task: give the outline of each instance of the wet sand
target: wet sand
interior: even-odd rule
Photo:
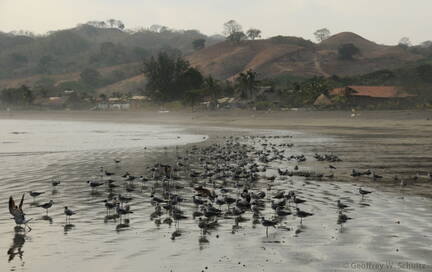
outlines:
[[[32,223],[33,231],[26,234],[15,234],[12,229],[13,221],[8,219],[7,210],[2,209],[0,229],[7,242],[0,247],[1,252],[24,250],[8,263],[9,253],[0,263],[0,268],[16,271],[89,271],[96,269],[107,271],[142,271],[143,267],[151,271],[431,271],[432,236],[429,230],[432,223],[431,181],[425,175],[432,169],[431,144],[432,121],[428,120],[431,112],[366,112],[356,119],[350,118],[348,112],[293,112],[271,113],[231,112],[227,115],[191,113],[100,113],[68,112],[33,113],[23,112],[0,118],[14,119],[94,121],[98,122],[175,125],[185,127],[192,133],[209,135],[210,139],[199,146],[220,142],[223,136],[264,135],[292,135],[293,139],[272,139],[273,144],[293,143],[294,147],[286,150],[287,154],[305,154],[308,160],[304,163],[286,162],[272,162],[265,176],[275,175],[278,167],[291,169],[298,164],[301,170],[329,174],[328,162],[319,162],[313,159],[313,153],[334,153],[344,161],[336,163],[335,179],[277,178],[272,190],[295,190],[306,202],[302,209],[315,213],[301,227],[296,217],[289,215],[277,229],[271,229],[269,237],[264,234],[266,229],[247,220],[235,234],[231,233],[232,219],[221,220],[221,226],[208,237],[209,243],[199,243],[200,231],[193,219],[181,221],[182,236],[172,242],[170,238],[173,228],[166,225],[156,226],[149,218],[152,208],[148,202],[149,192],[133,192],[134,200],[131,205],[136,212],[130,216],[131,226],[127,231],[115,232],[116,222],[104,222],[105,211],[102,203],[99,209],[93,208],[105,198],[105,190],[93,195],[84,182],[101,164],[116,172],[130,171],[135,174],[144,174],[146,166],[158,161],[172,161],[192,145],[176,148],[155,148],[149,152],[131,149],[76,153],[71,156],[31,171],[23,171],[17,175],[14,184],[2,184],[2,197],[9,193],[18,196],[21,191],[36,187],[44,191],[58,203],[50,213],[53,221],[42,220],[43,210],[30,206],[31,200],[27,199],[26,206],[29,216],[37,219]],[[353,218],[341,233],[336,223],[337,211],[334,203],[340,198],[351,207],[347,213]],[[61,206],[67,203],[80,211],[72,220],[73,228],[65,228]],[[383,180],[375,181],[368,177],[354,178],[350,176],[352,168],[363,170],[371,169],[384,176]],[[66,182],[54,194],[48,183],[52,176],[61,176]],[[358,186],[375,191],[363,200],[357,193]],[[401,188],[393,178],[395,174],[408,181],[408,186]],[[117,168],[112,162],[112,157],[122,157],[122,165]],[[187,202],[183,207],[188,215],[196,208]],[[256,186],[264,190],[268,181],[263,179]],[[267,218],[273,215],[269,207],[264,213]],[[241,140],[244,144],[256,144],[246,138]],[[391,265],[392,269],[382,270],[380,265]],[[186,189],[185,196],[190,197],[192,192]],[[419,172],[420,179],[412,179]]]

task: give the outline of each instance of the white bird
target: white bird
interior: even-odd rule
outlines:
[[[25,214],[22,209],[23,204],[24,200],[24,195],[26,194],[23,194],[19,206],[16,206],[15,202],[12,197],[13,196],[10,196],[9,201],[9,211],[15,221],[16,224],[20,226],[21,225],[25,225],[31,232],[31,228],[27,225],[32,219],[25,220]]]

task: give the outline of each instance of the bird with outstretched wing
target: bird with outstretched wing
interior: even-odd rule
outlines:
[[[15,222],[17,225],[21,225],[23,224],[31,230],[31,228],[26,224],[32,219],[26,220],[25,218],[25,214],[22,209],[22,208],[24,201],[24,197],[25,195],[23,193],[19,206],[16,205],[14,200],[12,196],[10,196],[9,201],[9,211],[15,221]]]

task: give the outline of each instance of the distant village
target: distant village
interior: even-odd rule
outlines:
[[[354,108],[365,109],[393,109],[412,108],[416,103],[416,95],[410,94],[402,88],[395,86],[361,86],[353,85],[330,89],[320,94],[314,99],[313,103],[307,104],[302,107],[286,104],[281,102],[281,91],[276,89],[271,86],[261,86],[257,88],[255,99],[244,99],[239,96],[227,97],[221,96],[214,101],[209,97],[204,97],[192,107],[194,111],[239,109],[260,110],[278,110],[303,109],[315,110],[350,109]],[[108,97],[104,96],[94,97],[89,97],[76,101],[76,94],[74,90],[69,90],[64,92],[64,96],[40,97],[34,98],[30,105],[9,105],[0,100],[0,106],[3,110],[7,108],[18,109],[28,108],[39,110],[59,110],[76,109],[98,111],[137,111],[156,108],[165,109],[172,109],[172,104],[155,104],[150,97],[142,95],[135,95],[116,97]],[[287,91],[295,95],[296,91]]]

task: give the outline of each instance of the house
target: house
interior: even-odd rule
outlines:
[[[415,95],[410,94],[401,88],[396,86],[360,86],[354,85],[334,89],[329,91],[328,93],[332,101],[344,101],[345,104],[356,106],[367,106],[371,104],[382,104],[387,103],[397,105],[408,103],[411,101],[410,98],[414,98]]]
[[[130,108],[133,110],[137,110],[143,108],[143,106],[146,101],[150,101],[149,97],[145,96],[140,96],[136,95],[138,96],[132,96],[129,100]]]
[[[47,98],[37,98],[33,103],[33,104],[44,108],[55,109],[63,109],[65,106],[67,98],[65,97],[51,97]]]

